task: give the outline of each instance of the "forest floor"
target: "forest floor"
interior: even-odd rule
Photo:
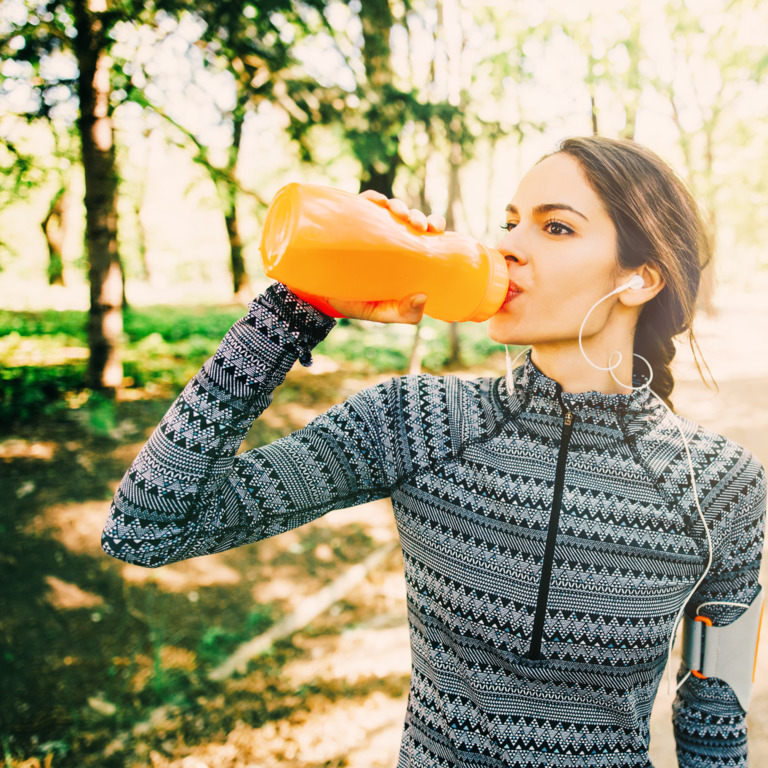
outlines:
[[[5,543],[0,554],[0,677],[3,681],[0,733],[6,766],[169,768],[323,767],[388,768],[395,765],[407,695],[410,661],[401,556],[395,546],[361,582],[303,629],[277,643],[250,663],[246,674],[215,683],[207,675],[242,643],[271,625],[373,553],[398,541],[389,500],[335,512],[303,528],[254,545],[149,571],[115,561],[102,554],[99,537],[111,497],[124,471],[170,403],[166,398],[145,396],[120,401],[114,428],[105,435],[74,415],[24,426],[0,438],[0,529]],[[768,464],[768,407],[766,403],[768,310],[760,298],[724,295],[717,316],[700,321],[699,340],[721,390],[716,396],[699,382],[689,356],[681,352],[675,401],[682,413],[746,445]],[[314,369],[295,369],[246,444],[250,448],[301,426],[316,413],[382,377],[370,378],[319,360]],[[753,765],[768,760],[768,649],[762,648],[749,720]],[[652,718],[652,758],[656,768],[676,766],[670,721],[671,699],[663,681]],[[500,356],[472,375],[498,374],[504,366]]]

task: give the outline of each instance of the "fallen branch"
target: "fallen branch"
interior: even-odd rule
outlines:
[[[344,597],[384,560],[396,547],[396,542],[389,542],[376,550],[363,562],[351,567],[335,580],[316,593],[302,600],[292,613],[282,619],[263,633],[253,638],[240,646],[221,664],[208,673],[208,679],[215,681],[222,681],[236,673],[244,674],[250,660],[268,651],[277,641],[286,637],[305,627],[314,619]]]

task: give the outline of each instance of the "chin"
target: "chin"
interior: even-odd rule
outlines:
[[[531,343],[529,336],[524,333],[521,329],[514,327],[514,323],[508,318],[498,314],[491,317],[488,322],[487,331],[488,336],[491,340],[501,344],[512,345],[527,345]]]

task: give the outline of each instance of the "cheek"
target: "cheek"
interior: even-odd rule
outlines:
[[[594,290],[594,279],[590,280],[585,270],[568,265],[552,268],[536,276],[536,293],[543,298],[549,309],[555,314],[574,311],[583,304],[585,295],[590,295]]]
[[[544,314],[543,322],[551,322],[561,332],[569,336],[576,332],[592,306],[612,290],[611,274],[607,271],[577,267],[556,269],[545,275],[541,275],[537,285],[537,293],[541,301],[537,303],[539,308]]]

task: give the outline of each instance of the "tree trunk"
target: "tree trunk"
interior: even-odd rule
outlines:
[[[461,340],[459,332],[459,323],[453,322],[449,324],[448,334],[449,332],[449,357],[447,363],[447,367],[452,369],[461,368],[463,364],[461,348]]]
[[[360,188],[376,190],[389,197],[393,197],[393,185],[400,160],[398,142],[399,105],[386,98],[387,91],[392,89],[391,51],[389,40],[394,21],[388,0],[367,0],[361,3],[360,18],[363,35],[363,58],[367,82],[364,95],[371,105],[367,111],[368,133],[358,135],[358,146],[355,153],[362,165]],[[376,139],[371,147],[371,137]]]
[[[382,171],[378,169],[376,160],[369,158],[361,172],[361,177],[360,190],[373,190],[381,193],[390,198],[394,197],[393,188],[397,168],[393,165]]]
[[[363,57],[367,80],[371,88],[376,92],[389,85],[392,80],[390,61],[391,52],[389,40],[394,20],[388,0],[368,0],[361,4],[360,14],[363,36]]]
[[[147,258],[147,234],[142,215],[144,193],[142,188],[141,198],[137,202],[135,206],[135,212],[137,232],[137,246],[142,279],[150,283],[153,276]]]
[[[143,212],[146,198],[152,137],[152,129],[144,129],[145,151],[142,159],[141,172],[138,183],[138,187],[134,202],[134,212],[136,224],[138,242],[137,246],[142,279],[151,283],[153,277],[147,257],[147,233],[144,221]]]
[[[88,331],[90,354],[88,369],[88,382],[91,387],[113,395],[122,380],[122,364],[120,358],[120,342],[122,331],[123,282],[117,244],[117,179],[113,130],[109,104],[110,82],[110,62],[105,50],[106,36],[100,13],[93,10],[95,0],[72,0],[77,31],[75,46],[79,69],[78,92],[80,109],[79,124],[85,181],[86,241],[90,287],[90,305]]]
[[[251,287],[244,260],[242,239],[239,232],[235,200],[233,199],[229,210],[225,215],[225,220],[230,248],[230,265],[233,281],[233,290],[236,296],[242,296],[247,293],[250,300]]]
[[[594,90],[590,90],[590,95],[591,120],[592,132],[592,136],[599,136],[598,115],[595,95]]]
[[[66,186],[62,185],[52,199],[48,212],[41,225],[46,240],[49,256],[49,261],[47,273],[49,285],[64,285],[63,258],[62,250],[66,231],[66,221],[65,217],[66,207]]]
[[[712,138],[715,126],[713,122],[708,122],[705,126],[706,147],[703,180],[698,179],[693,160],[694,150],[690,134],[685,129],[680,118],[677,99],[672,86],[670,86],[669,97],[674,122],[678,130],[679,145],[682,151],[686,168],[686,183],[695,197],[704,199],[706,207],[703,216],[710,252],[714,256],[716,248],[715,194],[711,186],[711,176],[714,159],[713,155]],[[714,258],[712,258],[703,270],[697,300],[697,306],[708,314],[715,314],[714,295],[717,283]]]
[[[245,116],[245,106],[248,96],[247,91],[239,99],[233,114],[233,140],[230,149],[227,167],[227,175],[232,181],[226,183],[225,221],[230,247],[230,266],[233,282],[233,290],[236,298],[247,301],[252,298],[252,290],[243,255],[243,245],[239,227],[237,209],[237,200],[238,190],[235,181],[237,169],[237,164],[242,138],[242,132]]]
[[[715,108],[710,119],[705,122],[704,131],[705,143],[703,181],[705,211],[703,216],[706,234],[711,252],[714,256],[717,251],[717,236],[718,232],[717,219],[717,191],[713,183],[714,149],[714,133],[719,118],[720,110]],[[715,315],[717,311],[714,299],[717,286],[716,260],[712,258],[702,271],[697,302],[699,308],[711,316]]]
[[[625,125],[620,134],[621,138],[635,139],[637,116],[641,94],[640,66],[642,53],[640,34],[640,23],[635,10],[630,16],[632,26],[630,35],[625,44],[629,57],[629,66],[623,90],[623,95],[625,111]]]
[[[121,289],[121,310],[127,310],[129,306],[126,293],[126,272],[124,263],[118,252],[118,262],[120,271]]]
[[[455,230],[456,224],[456,214],[461,204],[460,182],[459,173],[463,157],[461,145],[458,141],[454,141],[451,146],[449,161],[449,180],[448,201],[446,213],[446,230]],[[449,324],[448,332],[449,336],[449,354],[447,366],[453,368],[461,367],[462,363],[461,345],[458,324],[454,322]]]
[[[598,111],[596,100],[596,92],[594,68],[597,63],[590,48],[588,56],[588,66],[587,83],[589,91],[592,134],[594,136],[599,136]]]
[[[417,375],[422,372],[423,352],[423,345],[421,335],[421,324],[414,325],[414,333],[411,350],[409,357],[408,370],[408,375]]]

